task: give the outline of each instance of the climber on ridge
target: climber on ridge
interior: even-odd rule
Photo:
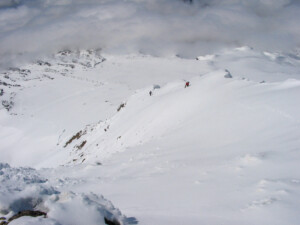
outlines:
[[[186,81],[185,85],[185,89],[186,88],[190,86],[190,82],[188,81]]]

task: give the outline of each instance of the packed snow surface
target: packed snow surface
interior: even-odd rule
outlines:
[[[1,162],[0,216],[9,217],[21,210],[20,205],[47,212],[47,218],[21,217],[10,224],[100,224],[106,216],[125,224],[207,224],[211,225],[226,224],[234,225],[245,224],[295,225],[299,223],[300,187],[299,163],[300,157],[300,109],[298,101],[300,94],[300,56],[256,51],[247,46],[191,59],[173,57],[163,58],[144,55],[103,55],[98,51],[65,51],[20,68],[13,68],[1,74],[0,146]],[[190,81],[190,87],[184,88],[186,81]],[[120,211],[113,206],[106,198],[110,200]]]

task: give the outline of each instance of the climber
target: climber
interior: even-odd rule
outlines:
[[[185,84],[185,88],[190,86],[190,82],[188,80]]]

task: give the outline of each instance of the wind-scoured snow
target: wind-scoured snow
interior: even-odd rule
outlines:
[[[163,58],[144,55],[115,56],[94,51],[61,52],[50,58],[1,74],[1,82],[10,82],[11,86],[1,84],[0,88],[5,91],[0,100],[12,101],[11,108],[3,106],[0,112],[1,161],[12,165],[2,164],[2,178],[20,172],[23,181],[10,182],[11,178],[3,178],[1,204],[1,216],[16,213],[11,207],[13,202],[29,196],[42,200],[50,218],[19,218],[20,223],[40,223],[57,221],[62,224],[68,224],[60,215],[60,209],[67,214],[79,210],[89,222],[83,222],[78,218],[71,224],[96,224],[97,219],[105,216],[102,210],[107,206],[101,195],[113,202],[127,218],[118,213],[118,220],[131,224],[250,224],[295,225],[299,222],[300,182],[299,170],[300,122],[298,100],[300,95],[299,66],[299,55],[267,52],[261,52],[248,47],[243,47],[188,59],[176,57]],[[61,201],[63,193],[67,193],[67,202]],[[30,166],[37,169],[20,169],[19,166]],[[18,79],[23,72],[26,79]],[[190,81],[190,86],[185,88],[186,81]],[[30,184],[23,183],[24,179],[30,180]]]

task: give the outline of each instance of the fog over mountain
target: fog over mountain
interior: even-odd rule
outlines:
[[[52,53],[64,48],[100,48],[107,52],[120,53],[128,53],[137,52],[161,56],[178,54],[184,57],[191,57],[228,47],[250,46],[260,50],[281,51],[294,51],[300,44],[300,32],[299,25],[300,5],[298,0],[195,0],[191,5],[179,0],[1,0],[0,5],[0,66],[2,67],[17,61],[32,59],[38,56]]]
[[[300,104],[300,0],[0,0],[0,225],[179,225],[183,224],[216,225],[300,225]]]

